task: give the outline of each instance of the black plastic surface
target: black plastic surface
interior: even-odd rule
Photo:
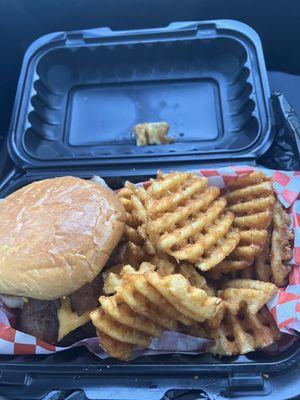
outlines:
[[[246,25],[230,20],[190,23],[176,23],[162,29],[121,32],[114,32],[107,28],[76,32],[50,34],[34,42],[26,53],[21,74],[10,135],[10,149],[12,157],[18,165],[30,167],[43,166],[98,164],[98,166],[139,164],[144,166],[156,162],[163,163],[192,160],[196,161],[247,157],[254,159],[265,152],[272,142],[274,132],[269,89],[260,40],[255,32]],[[131,133],[134,123],[163,121],[170,123],[170,136],[176,140],[172,145],[137,147]]]

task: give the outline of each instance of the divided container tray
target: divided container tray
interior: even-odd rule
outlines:
[[[128,179],[137,182],[153,176],[158,168],[165,170],[176,170],[219,165],[252,164],[269,149],[274,139],[275,132],[270,93],[260,40],[251,28],[237,21],[217,20],[213,21],[175,23],[161,29],[118,32],[105,28],[82,31],[54,33],[40,38],[31,45],[25,55],[21,72],[7,145],[8,152],[2,159],[10,158],[12,167],[0,183],[1,197],[32,181],[53,176],[71,174],[89,179],[96,174],[104,177],[112,188],[117,189]],[[299,359],[299,349],[297,343],[276,357],[257,352],[238,357],[220,358],[207,354],[197,356],[177,355],[145,356],[128,363],[110,359],[100,360],[82,348],[46,356],[0,356],[0,393],[11,398],[34,399],[42,398],[50,389],[74,390],[82,387],[94,398],[106,398],[125,399],[146,398],[141,390],[147,389],[151,399],[159,399],[171,389],[198,389],[211,398],[222,395],[237,397],[238,393],[268,395],[272,392],[260,373],[283,375],[284,370],[296,366]],[[137,147],[131,133],[134,123],[163,121],[170,123],[170,136],[176,139],[172,145]],[[170,399],[178,395],[177,391],[170,393]],[[213,378],[215,387],[210,386]]]

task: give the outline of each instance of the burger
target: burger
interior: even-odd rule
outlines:
[[[0,300],[9,307],[19,309],[17,327],[20,330],[52,344],[69,344],[70,340],[92,335],[88,313],[98,305],[98,299],[102,291],[101,272],[124,233],[125,225],[125,211],[116,194],[111,190],[94,181],[68,176],[34,182],[14,192],[0,202]]]

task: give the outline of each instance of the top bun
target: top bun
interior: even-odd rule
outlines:
[[[102,186],[95,182],[68,176],[35,182],[16,191],[0,202],[0,293],[46,300],[56,299],[70,294],[95,278],[106,263],[112,251],[124,233],[125,225],[125,211],[117,196],[113,191]]]

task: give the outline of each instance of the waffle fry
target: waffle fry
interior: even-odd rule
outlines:
[[[132,344],[125,343],[117,340],[99,331],[97,333],[101,347],[111,356],[120,360],[126,361],[131,360],[134,347]]]
[[[158,307],[163,310],[164,313],[172,319],[180,322],[185,325],[190,325],[194,322],[192,320],[181,313],[167,300],[150,284],[148,282],[144,276],[134,276],[132,275],[127,277],[128,280],[133,287],[139,292],[147,299]]]
[[[103,291],[105,295],[110,295],[115,293],[115,289],[121,282],[121,278],[120,274],[123,267],[121,263],[117,265],[112,267],[107,270],[103,273]]]
[[[137,313],[146,317],[150,319],[157,324],[167,330],[176,330],[177,326],[177,323],[175,319],[171,319],[167,314],[163,313],[159,306],[151,303],[150,301],[137,291],[135,289],[132,285],[127,284],[117,287],[117,293],[129,307],[133,309]]]
[[[199,321],[203,322],[208,319],[216,317],[222,304],[222,300],[216,297],[208,295],[204,290],[191,286],[189,280],[180,274],[162,276],[155,272],[152,264],[144,262],[137,271],[130,266],[125,266],[121,269],[117,265],[106,275],[118,273],[119,280],[118,285],[114,288],[115,294],[111,296],[100,296],[101,308],[90,313],[91,319],[97,330],[100,342],[109,354],[124,359],[131,359],[133,346],[148,347],[152,337],[159,337],[164,330],[178,330],[178,323],[189,327]]]
[[[287,279],[289,274],[291,270],[290,266],[285,265],[286,261],[292,257],[292,252],[290,242],[293,238],[292,233],[289,228],[289,219],[288,215],[284,210],[280,203],[277,201],[275,205],[273,221],[273,230],[271,242],[271,263],[272,279],[277,286],[283,286],[287,283]]]
[[[270,283],[247,279],[234,279],[223,284],[223,290],[218,293],[223,301],[226,311],[219,326],[216,326],[212,334],[215,341],[213,345],[210,349],[210,352],[221,355],[229,355],[244,354],[248,352],[268,346],[280,337],[280,333],[269,311],[265,305],[270,298],[275,294],[278,289],[274,284]]]
[[[202,322],[207,319],[212,318],[215,316],[218,310],[218,306],[221,302],[219,298],[208,296],[204,290],[192,287],[187,279],[182,275],[178,274],[162,277],[157,272],[145,273],[146,280],[168,301],[183,315],[190,319],[198,322]]]
[[[252,315],[248,314],[242,310],[237,316],[232,315],[228,310],[219,328],[215,330],[215,341],[208,351],[214,354],[229,356],[241,354],[245,354],[249,352],[264,348],[270,345],[280,338],[281,335],[271,314],[265,305],[256,315]]]
[[[207,271],[214,267],[224,260],[228,256],[232,253],[237,246],[239,242],[240,236],[238,231],[233,230],[227,235],[216,243],[219,245],[213,249],[210,254],[206,258],[202,257],[195,265],[202,271]]]
[[[240,274],[242,278],[258,279],[258,280],[267,282],[272,281],[279,287],[286,285],[288,280],[288,276],[291,270],[291,266],[287,265],[287,261],[292,257],[291,243],[290,243],[293,238],[293,234],[289,228],[289,218],[287,213],[278,201],[275,202],[272,227],[269,227],[266,243],[264,251],[259,254],[252,265],[243,270]]]
[[[285,265],[291,255],[289,223],[288,216],[274,196],[271,181],[260,171],[238,177],[229,183],[224,197],[220,197],[220,189],[208,186],[208,180],[191,173],[174,173],[167,174],[158,173],[157,179],[151,180],[147,189],[138,188],[127,182],[119,194],[126,211],[126,227],[125,240],[115,266],[104,272],[104,296],[99,297],[100,309],[91,312],[91,318],[97,330],[99,341],[108,354],[125,361],[132,358],[134,346],[148,347],[153,337],[159,337],[164,330],[179,331],[195,336],[213,340],[210,352],[221,355],[237,355],[263,348],[278,340],[280,333],[266,304],[277,291],[277,286],[285,285],[290,268]]]
[[[121,342],[127,343],[146,348],[150,345],[151,339],[148,335],[134,328],[129,327],[122,324],[112,318],[102,310],[96,310],[90,313],[90,317],[97,330],[114,339]]]
[[[256,257],[262,252],[266,245],[268,238],[268,228],[272,220],[275,200],[271,181],[267,179],[263,172],[257,171],[252,173],[239,176],[227,184],[227,193],[225,197],[228,203],[227,209],[232,212],[235,216],[233,225],[240,230],[240,241],[238,245],[224,264],[219,266],[214,277],[230,272],[230,265],[231,261],[238,261],[239,263],[232,263],[232,271],[243,270],[253,263]]]
[[[181,263],[179,266],[179,273],[183,275],[185,278],[189,280],[190,284],[194,287],[199,288],[205,291],[208,295],[213,296],[215,295],[215,291],[214,288],[207,283],[206,279],[195,270],[194,266],[186,263]]]
[[[146,206],[149,216],[147,230],[150,240],[157,250],[164,252],[179,260],[184,260],[195,263],[197,267],[205,271],[212,268],[232,252],[239,242],[239,232],[231,230],[235,214],[228,212],[224,213],[227,201],[223,198],[219,198],[220,190],[215,187],[207,187],[207,178],[203,178],[191,173],[175,173],[165,174],[159,173],[157,179],[152,181],[147,191],[148,197],[146,201]]]
[[[256,257],[254,262],[252,265],[248,266],[240,272],[240,278],[245,279],[256,279],[265,282],[270,282],[272,277],[271,264],[270,266],[271,260],[271,247],[272,225],[270,225],[267,232],[267,236],[265,245],[263,251]]]
[[[125,238],[127,242],[132,243],[140,248],[145,252],[149,254],[155,254],[155,250],[148,238],[146,230],[147,216],[147,212],[145,206],[147,195],[146,190],[141,187],[137,187],[133,184],[129,182],[126,182],[124,187],[117,193],[125,209],[126,213],[126,217]]]
[[[127,245],[131,252],[126,254],[128,255],[123,256],[124,263],[127,262],[126,264],[118,264],[109,268],[103,272],[103,291],[105,295],[110,295],[116,293],[116,287],[120,285],[122,281],[123,276],[126,274],[144,273],[145,272],[157,270],[160,275],[169,275],[175,272],[177,265],[169,259],[167,255],[157,256],[149,257],[148,255],[140,257],[138,253],[140,251],[144,254],[142,250],[137,246],[130,242],[128,242]],[[151,259],[151,263],[147,262],[142,262],[147,259]],[[128,260],[132,260],[134,262],[132,264],[128,263]],[[128,254],[130,254],[129,258]],[[201,278],[199,275],[199,279]]]
[[[248,279],[238,279],[227,282],[223,285],[224,289],[218,293],[220,297],[225,301],[227,307],[233,315],[237,315],[237,314],[242,306],[245,306],[248,313],[254,316],[258,312],[277,291],[277,287],[273,283],[262,282],[254,280]]]
[[[157,122],[155,123],[141,123],[134,126],[133,131],[134,135],[136,136],[137,146],[157,145],[164,144],[169,144],[173,142],[173,139],[166,137],[169,129],[169,124],[165,122]]]
[[[210,279],[217,280],[219,280],[223,275],[232,274],[239,271],[244,270],[250,266],[251,265],[250,263],[246,261],[232,260],[226,259],[220,263],[214,268],[210,271],[208,275]]]
[[[263,282],[257,280],[245,279],[236,279],[224,283],[223,286],[224,289],[229,288],[252,289],[256,290],[261,291],[268,294],[270,296],[274,295],[277,291],[278,290],[276,286],[275,285],[271,283]]]
[[[150,335],[151,336],[159,336],[162,332],[162,328],[157,325],[147,318],[136,313],[124,302],[120,296],[113,296],[107,297],[102,295],[99,300],[103,310],[108,315],[115,320],[129,327],[138,329],[140,331]]]
[[[161,275],[169,275],[175,273],[176,270],[178,266],[178,264],[175,259],[173,259],[169,256],[166,254],[161,254],[161,253],[155,255],[149,259],[149,262],[156,267],[156,271]],[[145,260],[144,260],[142,261],[147,261]]]
[[[271,239],[273,226],[272,228],[268,230],[268,234],[265,247],[263,251],[258,255],[255,261],[253,266],[245,270],[245,272],[248,272],[248,276],[252,275],[254,279],[257,279],[264,282],[268,282],[271,281],[272,274],[271,267]]]
[[[139,269],[137,270],[130,265],[126,265],[124,266],[119,264],[110,268],[103,273],[104,287],[103,293],[106,295],[116,294],[116,287],[120,285],[123,281],[124,276],[129,274],[133,274],[142,273],[150,271],[154,271],[155,267],[149,263],[142,263]]]
[[[148,261],[152,256],[149,255],[142,246],[141,246],[129,241],[125,241],[120,244],[117,252],[113,259],[115,265],[119,265],[117,264],[124,265],[129,264],[135,268],[138,268],[140,264],[144,261]]]

